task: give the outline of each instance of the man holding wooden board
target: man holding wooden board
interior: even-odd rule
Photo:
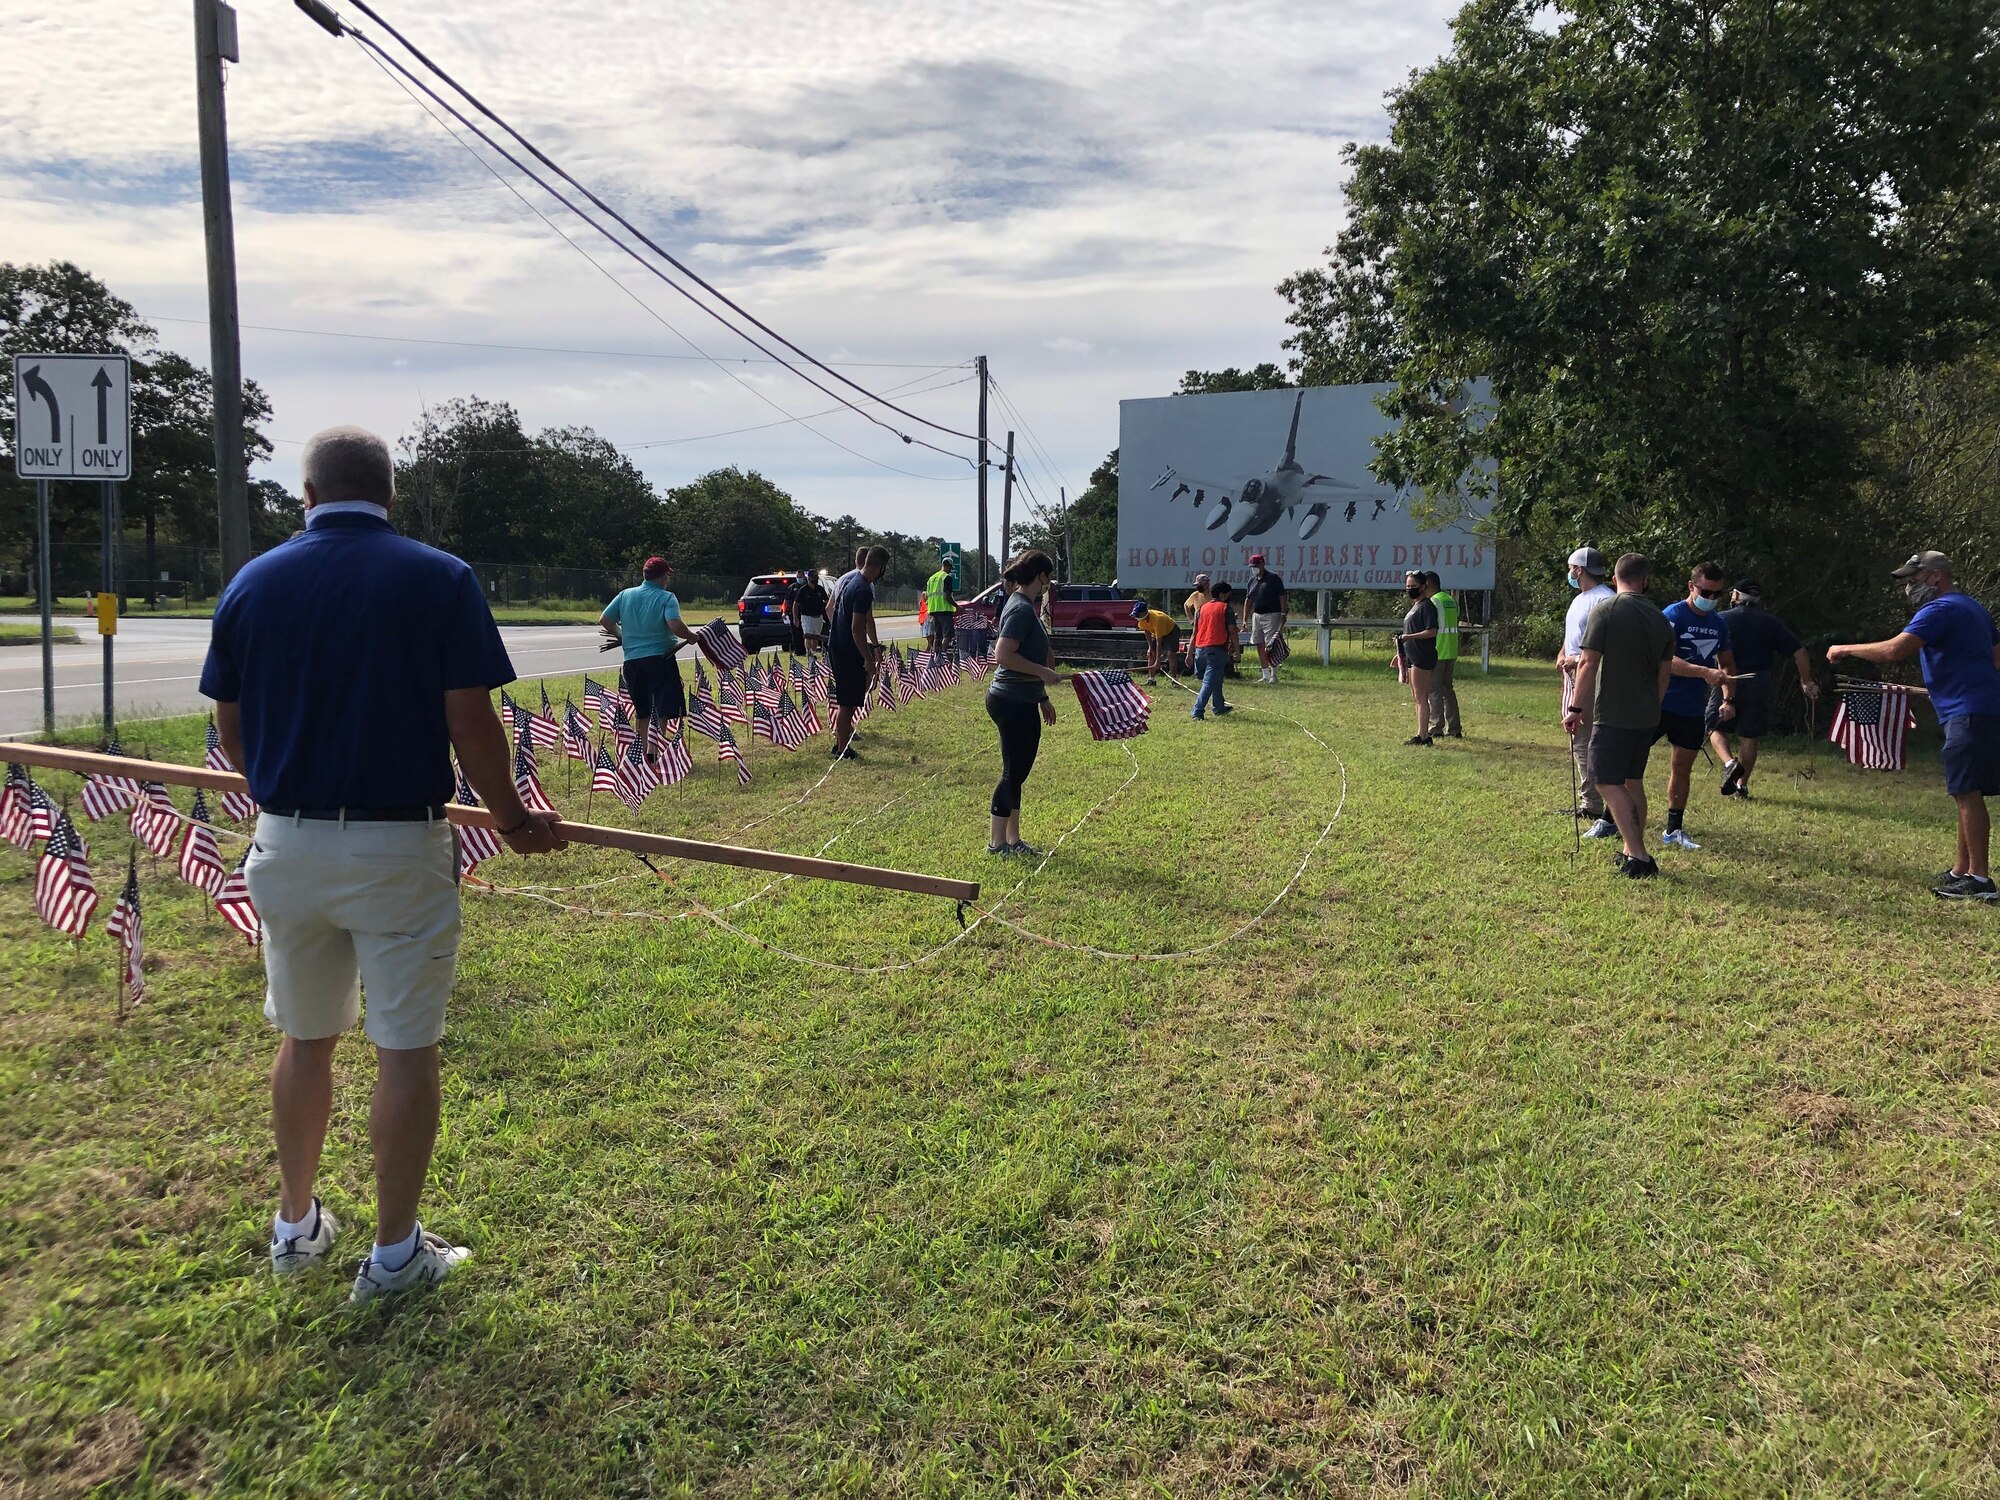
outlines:
[[[269,1254],[279,1274],[306,1270],[330,1255],[338,1226],[313,1191],[332,1107],[332,1062],[339,1035],[363,1019],[379,1065],[370,1123],[377,1196],[376,1242],[354,1280],[353,1301],[438,1283],[470,1253],[423,1229],[416,1216],[440,1118],[438,1045],[455,972],[460,930],[456,851],[444,807],[455,791],[451,749],[510,847],[523,855],[565,847],[557,815],[527,810],[514,788],[508,741],[489,694],[515,675],[482,591],[466,563],[396,534],[388,519],[395,470],[386,442],[357,427],[336,427],[315,435],[304,448],[305,533],[247,564],[219,601],[200,690],[214,700],[221,742],[262,809],[245,874],[264,925],[268,1018],[283,1034],[272,1076],[272,1108],[282,1189]]]

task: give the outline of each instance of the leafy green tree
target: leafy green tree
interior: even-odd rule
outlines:
[[[1184,375],[1175,394],[1202,394],[1257,391],[1286,388],[1294,384],[1284,369],[1274,363],[1266,362],[1246,371],[1231,367],[1216,371],[1189,370]]]
[[[821,553],[821,537],[817,519],[802,509],[791,495],[755,471],[729,467],[713,471],[667,492],[664,521],[670,545],[668,553],[678,571],[734,577],[787,568]]]

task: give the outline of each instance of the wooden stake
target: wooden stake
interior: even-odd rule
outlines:
[[[978,899],[979,883],[798,855],[565,821],[560,829],[563,837],[574,843],[842,882],[966,901]],[[12,743],[0,751],[0,758],[81,775],[102,774],[223,791],[248,792],[246,780],[237,773],[36,744]],[[447,804],[447,820],[462,826],[499,827],[488,809]]]

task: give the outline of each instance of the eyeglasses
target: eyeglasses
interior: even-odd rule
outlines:
[[[1703,588],[1697,585],[1695,590],[1701,598],[1718,600],[1725,596],[1726,588],[1718,587],[1713,589]]]

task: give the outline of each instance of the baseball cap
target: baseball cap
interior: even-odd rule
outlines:
[[[1196,574],[1194,580],[1196,583],[1203,584],[1210,582],[1210,575],[1206,572],[1201,572]]]
[[[1251,554],[1248,560],[1249,564],[1253,566],[1260,566],[1265,564],[1265,556],[1260,552]]]
[[[1943,553],[1933,550],[1923,550],[1912,555],[1906,563],[1891,572],[1892,578],[1907,578],[1921,571],[1938,570],[1949,571],[1951,566],[1949,558]]]
[[[1567,559],[1567,566],[1578,568],[1596,577],[1606,576],[1610,570],[1602,553],[1594,547],[1585,546],[1577,549]]]
[[[672,572],[671,568],[666,559],[660,556],[654,555],[647,558],[642,567],[642,574],[649,577]]]
[[[1144,600],[1134,600],[1130,617],[1137,619],[1144,618],[1149,611],[1149,607]]]
[[[1748,598],[1757,598],[1761,596],[1761,588],[1757,580],[1753,578],[1741,578],[1734,584],[1734,592]]]

